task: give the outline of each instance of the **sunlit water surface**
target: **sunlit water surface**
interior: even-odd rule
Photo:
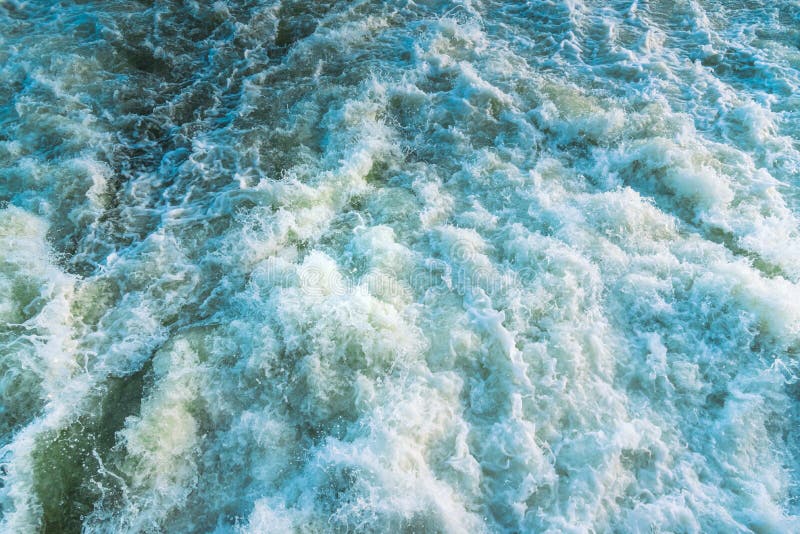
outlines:
[[[800,3],[794,0],[756,1],[269,1],[1,0],[0,5],[0,455],[2,532],[293,532],[799,532],[800,526]]]

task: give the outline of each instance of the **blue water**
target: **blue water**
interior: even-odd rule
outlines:
[[[91,0],[0,0],[0,532],[212,532],[216,533],[427,532],[799,532],[800,521],[800,1],[445,1]]]

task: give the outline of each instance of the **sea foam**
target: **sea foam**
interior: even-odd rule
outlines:
[[[800,78],[796,2],[746,6],[736,2],[345,2],[275,1],[40,3],[11,0],[0,4],[0,455],[2,527],[6,532],[790,532],[800,529],[798,355],[800,348]]]

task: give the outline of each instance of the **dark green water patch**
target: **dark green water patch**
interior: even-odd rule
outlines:
[[[145,377],[151,366],[148,362],[140,371],[125,377],[111,377],[97,394],[95,403],[96,411],[81,416],[71,424],[60,429],[44,433],[38,438],[33,457],[35,491],[42,507],[41,533],[62,533],[81,532],[83,518],[92,512],[97,506],[113,507],[122,500],[125,480],[118,475],[112,474],[115,457],[118,453],[114,448],[117,432],[122,429],[126,418],[139,413]]]

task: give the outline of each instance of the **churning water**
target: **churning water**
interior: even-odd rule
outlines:
[[[0,0],[0,455],[2,532],[631,532],[798,532],[800,520],[800,4],[797,0],[519,1]]]

